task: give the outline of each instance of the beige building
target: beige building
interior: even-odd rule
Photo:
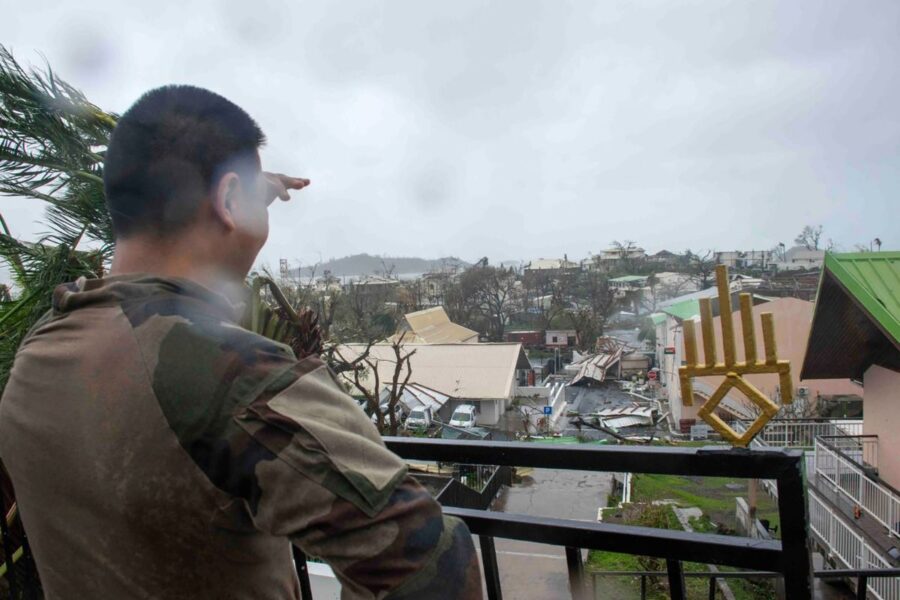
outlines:
[[[442,306],[435,307],[407,314],[403,318],[398,329],[398,333],[391,337],[392,341],[399,339],[402,334],[404,343],[430,344],[457,343],[478,343],[478,332],[452,322]]]
[[[411,372],[409,382],[423,386],[450,397],[451,410],[461,404],[468,403],[475,404],[478,410],[476,421],[478,425],[495,425],[516,396],[518,371],[530,370],[531,366],[520,343],[450,344],[410,344],[404,343],[401,347],[403,355],[413,352],[409,362]],[[384,343],[373,345],[369,351],[369,361],[377,368],[380,388],[392,383],[397,360],[393,345]],[[338,349],[339,354],[346,360],[353,360],[366,350],[366,344],[348,344]],[[363,385],[374,386],[375,377],[370,373],[363,381]],[[404,366],[400,374],[400,381],[405,379],[408,370]],[[348,383],[352,383],[347,374],[341,374]]]

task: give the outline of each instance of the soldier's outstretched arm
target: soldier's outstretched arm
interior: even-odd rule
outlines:
[[[242,486],[254,524],[264,531],[288,537],[309,555],[327,561],[341,581],[344,599],[482,599],[480,572],[472,538],[464,522],[443,515],[440,506],[423,487],[407,474],[406,465],[385,447],[377,431],[355,401],[338,387],[326,366],[316,358],[308,358],[268,375],[254,401],[236,409],[233,422],[245,435],[233,450],[238,468],[250,479]]]

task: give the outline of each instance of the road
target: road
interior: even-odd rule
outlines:
[[[580,520],[595,521],[598,507],[605,506],[612,478],[606,473],[536,469],[524,481],[502,491],[491,509],[502,512]],[[545,600],[571,599],[564,548],[560,547],[511,540],[497,539],[496,544],[502,591],[505,598]]]

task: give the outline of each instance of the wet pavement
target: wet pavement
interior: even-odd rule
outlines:
[[[495,511],[580,520],[595,521],[598,509],[606,504],[611,484],[611,476],[604,473],[535,469],[519,483],[503,490],[491,508]],[[570,599],[565,551],[562,547],[496,538],[496,549],[503,593],[506,598],[545,600]]]

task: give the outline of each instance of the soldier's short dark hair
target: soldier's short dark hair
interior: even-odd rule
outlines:
[[[199,206],[226,172],[255,167],[258,148],[264,143],[265,137],[257,123],[242,109],[222,96],[201,88],[183,85],[171,85],[149,91],[121,116],[112,134],[105,157],[104,182],[106,201],[111,214],[114,232],[117,238],[139,233],[171,234],[192,221]]]

